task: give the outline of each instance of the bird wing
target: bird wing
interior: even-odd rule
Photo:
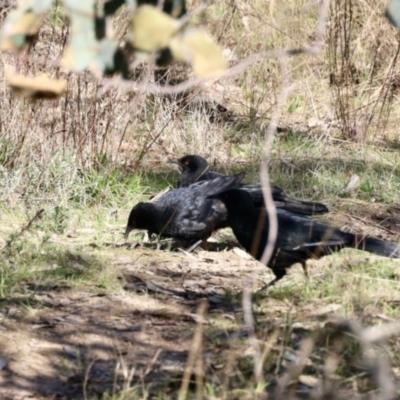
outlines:
[[[208,237],[213,231],[222,227],[226,226],[227,212],[224,204],[220,201],[207,199],[207,196],[221,190],[225,190],[238,185],[245,174],[240,174],[233,176],[227,176],[221,175],[216,178],[209,181],[202,181],[189,186],[190,194],[185,200],[185,207],[182,207],[180,217],[184,222],[187,228],[197,232],[203,229],[204,237]]]
[[[158,210],[160,230],[165,235],[185,239],[201,239],[209,236],[214,228],[214,224],[218,221],[223,218],[220,210],[223,205],[219,201],[207,200],[203,193],[207,191],[207,181],[202,181],[188,187],[176,189],[165,194],[156,204]]]
[[[258,207],[264,207],[265,203],[264,200],[263,187],[259,184],[240,184],[240,188],[248,193],[251,197],[254,206]],[[271,193],[276,207],[282,207],[286,204],[284,203],[285,197],[283,192],[281,188],[275,187],[270,187]]]
[[[208,171],[203,174],[203,179],[206,180],[212,180],[217,178],[224,177],[224,175],[220,173],[213,171]]]
[[[225,190],[238,185],[244,174],[240,174],[233,176],[221,176],[210,181],[201,181],[193,184],[187,187],[176,189],[167,193],[159,199],[156,205],[160,217],[158,223],[161,227],[160,231],[165,235],[185,239],[205,239],[210,236],[212,231],[226,225],[226,209],[222,202],[218,200],[213,200],[207,199],[207,196],[220,190]]]
[[[305,250],[312,251],[317,248],[323,247],[334,247],[338,246],[342,247],[346,245],[348,241],[348,238],[346,234],[337,229],[325,224],[300,215],[291,213],[284,210],[278,210],[278,223],[279,227],[278,238],[279,243],[276,244],[283,250],[291,251],[292,250]]]

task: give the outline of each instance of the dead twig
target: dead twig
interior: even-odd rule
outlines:
[[[11,245],[14,241],[22,236],[25,232],[31,228],[36,221],[42,218],[45,211],[44,209],[40,209],[28,223],[23,227],[21,229],[17,234],[11,236],[11,237],[7,242],[0,250],[1,251],[2,251]]]
[[[197,358],[202,358],[201,350],[202,348],[202,342],[203,324],[199,321],[197,324],[192,343],[190,348],[186,366],[182,380],[182,382],[178,397],[178,400],[185,400],[187,397],[188,388],[189,388],[190,377],[193,372],[196,361]],[[196,372],[197,398],[202,398],[202,383],[203,381],[201,376],[197,376],[199,372],[198,370],[201,364],[197,364]],[[203,318],[207,310],[208,306],[208,302],[205,300],[203,300],[200,305],[198,309],[197,315]]]

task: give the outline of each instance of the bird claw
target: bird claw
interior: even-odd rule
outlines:
[[[259,293],[264,292],[269,288],[275,285],[281,278],[276,277],[267,284],[265,285],[260,289],[256,292],[256,294]]]

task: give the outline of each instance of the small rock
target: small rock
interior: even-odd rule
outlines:
[[[0,370],[2,370],[6,368],[9,363],[10,359],[6,357],[1,357],[0,360]]]

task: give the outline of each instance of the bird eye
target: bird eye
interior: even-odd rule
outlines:
[[[189,161],[184,161],[183,164],[187,166],[188,164],[189,166]]]

